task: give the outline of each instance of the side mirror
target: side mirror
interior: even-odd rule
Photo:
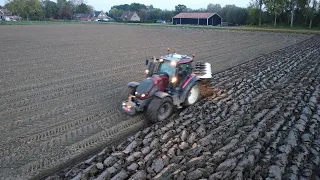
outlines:
[[[146,66],[149,64],[149,60],[147,58],[145,62]]]

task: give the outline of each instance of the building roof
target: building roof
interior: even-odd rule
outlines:
[[[74,15],[76,16],[74,17],[79,18],[90,18],[91,15],[89,14],[79,13]]]
[[[93,12],[95,17],[98,17],[99,15],[102,11],[95,11]]]
[[[180,13],[173,17],[174,18],[192,18],[199,19],[197,18],[202,19],[206,19],[214,15],[215,14],[217,13]],[[217,15],[220,17],[218,14]]]
[[[121,15],[121,19],[131,19],[135,12],[136,14],[136,11],[135,11],[127,11],[123,12],[123,14]]]
[[[12,15],[12,12],[8,11],[10,10],[4,9],[0,9],[0,14],[3,15]]]

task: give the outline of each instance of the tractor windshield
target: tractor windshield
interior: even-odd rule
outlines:
[[[171,77],[175,75],[175,70],[176,72],[175,66],[171,65],[170,61],[165,61],[161,63],[160,64],[158,69],[158,73],[156,74],[162,74],[166,73]]]

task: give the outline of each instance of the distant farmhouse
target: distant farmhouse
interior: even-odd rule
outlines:
[[[17,16],[18,15],[13,15],[12,12],[11,12],[6,9],[0,9],[0,20],[7,21],[12,21],[21,20],[21,17]]]
[[[108,16],[102,11],[95,11],[92,13],[79,13],[74,15],[74,18],[81,21],[97,21],[101,20],[106,21],[110,21],[114,20],[112,18]]]
[[[95,20],[103,20],[108,21],[112,21],[114,20],[110,17],[106,15],[107,14],[102,11],[94,11],[93,13],[93,17],[90,19]]]
[[[78,13],[74,15],[74,19],[81,21],[91,21],[92,14],[86,13]]]
[[[102,11],[94,11],[93,14],[92,20],[93,18],[93,20],[98,19],[106,19],[107,17],[107,15]]]
[[[138,16],[137,12],[133,11],[129,11],[131,10],[123,12],[122,16],[121,14],[121,19],[124,21],[140,21],[140,17]]]
[[[215,13],[181,13],[179,14],[178,14],[172,18],[172,21],[174,25],[182,24],[199,25],[207,25],[216,26],[221,25],[222,20],[221,16]]]

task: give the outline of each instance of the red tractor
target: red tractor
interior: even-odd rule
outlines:
[[[159,58],[153,57],[153,61],[146,60],[146,65],[148,65],[148,69],[146,71],[147,77],[139,83],[140,82],[129,82],[122,92],[121,97],[122,104],[121,108],[126,114],[133,115],[139,112],[146,112],[147,118],[153,122],[161,121],[169,117],[172,113],[174,107],[180,108],[189,106],[195,103],[205,94],[207,89],[210,89],[210,80],[212,76],[211,71],[211,64],[199,62],[193,64],[193,58],[186,55],[182,55],[175,53]]]

